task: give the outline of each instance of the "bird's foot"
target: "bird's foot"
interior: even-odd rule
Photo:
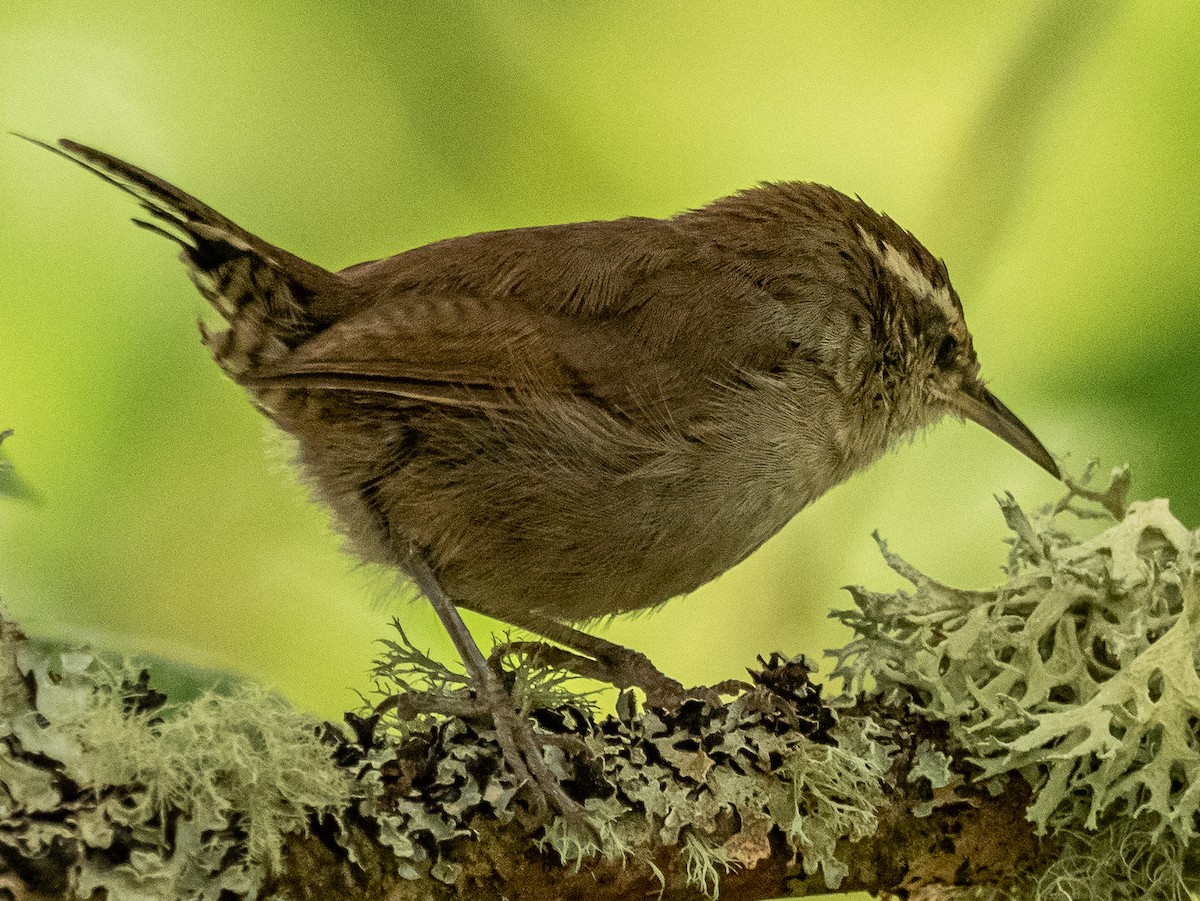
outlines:
[[[529,716],[517,708],[514,698],[501,681],[499,667],[492,667],[484,658],[451,599],[441,587],[427,563],[414,554],[406,564],[406,570],[429,600],[464,662],[476,700],[494,725],[503,763],[521,787],[528,786],[532,792],[535,812],[540,819],[547,820],[555,813],[570,827],[578,827],[597,837],[596,828],[590,825],[580,804],[568,795],[542,755],[542,746],[552,743],[561,744],[557,736],[542,742],[534,733]]]
[[[374,708],[373,712],[377,717],[391,713],[405,720],[429,714],[456,717],[464,721],[491,724],[499,749],[499,765],[508,771],[518,790],[525,789],[530,797],[533,817],[538,821],[547,822],[557,815],[567,829],[599,841],[596,829],[588,822],[584,809],[563,788],[560,780],[547,764],[542,749],[549,745],[561,748],[568,755],[588,754],[588,750],[582,739],[572,733],[560,734],[538,731],[500,681],[498,671],[493,671],[492,678],[468,683],[469,688],[449,694],[409,689],[390,696]]]
[[[699,699],[715,707],[721,703],[721,696],[737,694],[750,688],[749,684],[735,680],[727,680],[711,686],[687,687],[660,671],[644,653],[592,637],[596,643],[594,655],[589,656],[536,641],[507,642],[496,647],[489,658],[493,664],[508,654],[516,653],[536,659],[543,664],[613,685],[619,689],[638,688],[644,693],[647,707],[676,708],[688,700]]]
[[[536,734],[530,719],[515,706],[514,700],[497,679],[488,679],[485,684],[475,686],[477,698],[494,726],[502,761],[519,785],[528,786],[531,791],[535,814],[541,819],[547,820],[554,815],[561,817],[567,825],[595,833],[595,829],[589,824],[582,806],[567,794],[557,776],[548,766],[541,749],[548,744],[561,745],[560,736]]]

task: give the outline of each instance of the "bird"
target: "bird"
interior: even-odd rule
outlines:
[[[505,759],[519,778],[533,781],[560,812],[571,804],[542,762],[528,729],[457,612],[467,608],[567,645],[583,672],[607,674],[613,684],[641,684],[659,702],[681,688],[641,656],[576,628],[589,621],[657,606],[694,590],[745,559],[808,505],[895,446],[947,416],[975,421],[1059,479],[1059,467],[1040,441],[986,386],[947,265],[886,215],[833,188],[809,182],[767,182],[668,218],[635,217],[493,231],[453,237],[333,272],[272,245],[161,178],[103,151],[65,139],[54,145],[31,139],[133,195],[147,216],[133,222],[178,243],[187,272],[222,320],[217,328],[201,325],[202,339],[217,364],[294,443],[298,468],[359,559],[400,571],[432,602],[494,719]]]

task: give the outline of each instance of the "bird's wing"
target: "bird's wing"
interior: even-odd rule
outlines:
[[[410,295],[438,295],[520,300],[532,309],[579,318],[604,317],[628,312],[647,298],[641,289],[647,280],[680,263],[694,250],[694,243],[668,220],[632,217],[618,220],[586,222],[478,233],[432,243],[380,260],[350,266],[339,275],[381,300]]]
[[[388,259],[354,266],[341,273],[367,300],[357,312],[338,321],[296,348],[292,356],[256,380],[337,390],[365,391],[459,406],[508,408],[520,394],[583,396],[633,415],[636,409],[656,406],[680,413],[679,397],[695,398],[707,390],[715,372],[741,366],[730,329],[712,318],[735,312],[728,288],[696,271],[695,250],[667,221],[633,219],[477,234],[424,246]]]
[[[601,374],[600,369],[612,369],[600,347],[613,340],[601,324],[533,311],[518,301],[465,295],[409,294],[377,301],[324,330],[300,346],[278,366],[256,374],[253,381],[385,394],[401,398],[471,407],[505,408],[520,394],[588,394],[592,382],[611,382],[613,373]]]

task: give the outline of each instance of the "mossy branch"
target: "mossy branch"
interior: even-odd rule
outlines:
[[[383,702],[347,716],[348,729],[322,724],[252,686],[174,706],[151,689],[142,673],[76,651],[39,656],[11,622],[0,626],[0,886],[14,898],[199,899],[366,899],[715,897],[752,899],[858,890],[931,898],[966,892],[998,898],[1185,897],[1196,888],[1197,814],[1200,804],[1199,606],[1195,568],[1200,540],[1171,518],[1164,501],[1132,505],[1118,523],[1085,539],[1063,528],[1060,515],[1077,501],[1122,510],[1120,478],[1108,493],[1075,486],[1070,500],[1030,520],[1009,497],[1000,502],[1014,535],[1007,583],[991,592],[961,592],[928,578],[884,548],[889,563],[913,583],[913,591],[886,595],[853,589],[857,610],[844,616],[857,637],[837,653],[837,672],[855,693],[826,702],[802,658],[764,660],[751,688],[724,703],[696,700],[674,710],[640,709],[628,694],[605,719],[554,670],[523,654],[506,661],[513,691],[545,738],[546,761],[588,813],[589,830],[539,821],[527,793],[501,766],[493,733],[461,677],[419,652],[403,634],[385,643],[377,672]]]

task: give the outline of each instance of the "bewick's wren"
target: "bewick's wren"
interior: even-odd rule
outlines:
[[[1031,432],[984,387],[959,300],[943,264],[891,219],[828,187],[802,183],[766,184],[666,220],[635,218],[493,232],[449,239],[333,273],[272,246],[161,179],[98,151],[65,140],[55,149],[134,195],[158,224],[140,223],[180,242],[188,272],[228,325],[203,337],[217,362],[297,444],[299,466],[362,559],[407,571],[430,596],[465,655],[480,661],[449,601],[604,656],[605,647],[562,624],[649,607],[695,589],[742,560],[809,503],[918,429],[952,413],[979,422],[1057,477],[1057,465]]]

